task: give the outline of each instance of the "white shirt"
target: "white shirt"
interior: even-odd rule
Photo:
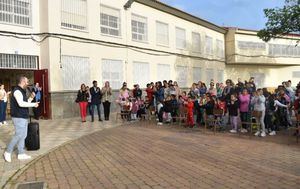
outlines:
[[[35,104],[37,103],[32,103],[30,102],[34,99],[30,98],[28,100],[28,102],[24,101],[23,100],[23,95],[21,91],[20,90],[16,90],[13,95],[14,95],[15,98],[17,102],[20,107],[35,107]]]

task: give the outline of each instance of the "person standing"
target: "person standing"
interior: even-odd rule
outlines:
[[[25,139],[27,136],[28,123],[29,113],[29,107],[38,107],[39,103],[38,102],[32,103],[33,98],[35,97],[35,93],[31,93],[31,95],[29,99],[27,98],[26,93],[26,89],[28,85],[28,79],[24,76],[23,76],[18,79],[18,86],[16,86],[12,93],[11,104],[11,113],[12,121],[14,125],[15,129],[15,134],[12,139],[8,145],[6,150],[4,153],[4,157],[5,161],[10,162],[11,162],[11,153],[12,153],[15,146],[16,144],[18,148],[18,154],[17,158],[20,160],[26,160],[31,158],[32,157],[26,154],[25,155],[24,148]]]
[[[7,104],[8,96],[10,93],[11,92],[6,92],[4,86],[4,84],[0,84],[0,126],[3,125],[7,125],[6,118],[6,114]]]
[[[93,81],[93,87],[90,88],[91,100],[91,119],[92,117],[91,121],[94,122],[94,111],[96,105],[98,116],[99,121],[102,121],[101,116],[100,107],[102,95],[100,88],[97,85],[97,81]]]
[[[245,123],[246,122],[250,122],[250,106],[249,108],[250,102],[250,94],[248,94],[248,90],[245,88],[244,88],[239,96],[240,108],[239,106],[241,122]],[[242,133],[244,133],[248,132],[246,124],[243,124],[241,130]]]
[[[82,122],[86,122],[87,109],[88,103],[89,93],[87,92],[85,84],[81,84],[81,87],[77,94],[77,97],[76,102],[78,102],[80,109],[80,111]]]
[[[104,111],[105,122],[109,120],[110,108],[111,103],[112,99],[112,87],[111,89],[110,84],[107,80],[105,83],[105,85],[102,89],[102,93],[103,95],[102,100]]]
[[[35,99],[34,97],[33,102],[39,102],[40,104],[42,97],[42,89],[39,85],[39,83],[35,83],[35,85],[32,90],[32,92],[36,93],[35,94]],[[34,118],[37,120],[39,120],[41,109],[40,111],[40,106],[36,108],[33,108]]]
[[[260,130],[258,127],[257,133],[256,131],[255,136],[259,136],[264,137],[266,136],[264,120],[265,116],[265,102],[266,100],[263,94],[263,93],[262,89],[258,89],[254,94],[253,98],[251,100],[251,104],[255,105],[254,106],[254,111],[258,111],[262,113],[261,114],[260,120],[256,120],[257,124],[258,122],[260,126]]]

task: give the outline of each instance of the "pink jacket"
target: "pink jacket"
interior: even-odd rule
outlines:
[[[250,95],[249,94],[245,95],[240,94],[239,96],[240,104],[240,112],[248,112],[249,110],[250,99]]]

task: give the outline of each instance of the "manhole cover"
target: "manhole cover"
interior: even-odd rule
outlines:
[[[29,182],[25,183],[19,183],[16,187],[16,189],[44,189],[46,188],[46,184],[43,182]]]

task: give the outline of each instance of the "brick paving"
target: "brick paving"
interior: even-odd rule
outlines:
[[[137,123],[133,125],[118,127],[94,133],[67,144],[49,153],[29,166],[22,174],[13,178],[10,184],[31,181],[43,181],[47,183],[48,188],[72,189],[81,188],[99,188],[132,189],[139,188],[143,189],[178,188],[182,189],[187,188],[272,188],[282,189],[287,188],[300,188],[300,144],[289,145],[274,140],[282,140],[279,135],[277,139],[269,137],[265,139],[250,138],[245,136],[240,137],[229,134],[220,134],[214,135],[210,133],[204,134],[198,130],[193,130],[167,126],[158,127],[153,125],[143,125]]]
[[[39,120],[40,128],[40,141],[41,146],[40,150],[36,151],[31,151],[25,152],[33,157],[33,159],[37,158],[55,148],[67,142],[78,138],[84,135],[88,134],[108,128],[114,127],[123,123],[116,123],[113,119],[108,122],[92,122],[81,123],[80,118],[69,118],[71,119],[55,120]],[[13,175],[19,170],[24,168],[31,161],[21,161],[17,160],[15,151],[12,156],[12,163],[5,162],[2,156],[8,142],[10,141],[11,137],[14,133],[14,129],[11,121],[7,121],[10,123],[6,126],[1,126],[0,129],[0,188],[2,188],[9,179]]]

